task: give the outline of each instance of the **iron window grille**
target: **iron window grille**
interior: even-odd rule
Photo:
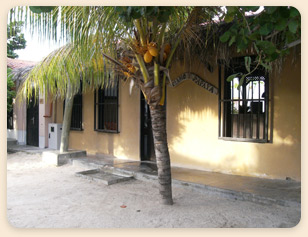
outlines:
[[[71,122],[70,130],[82,131],[83,130],[82,125],[82,109],[83,101],[82,92],[80,92],[74,96],[73,105],[72,111]],[[65,101],[64,100],[63,109],[63,117],[64,115]]]
[[[118,126],[118,80],[112,85],[110,85],[103,88],[100,88],[94,92],[94,130],[100,132],[119,133]]]
[[[244,64],[244,58],[236,58],[231,60],[229,66],[224,66],[224,74],[222,77],[221,65],[219,72],[219,138],[227,140],[243,141],[264,143],[268,141],[269,102],[269,83],[268,76],[263,69],[259,68],[245,78],[243,83],[240,87],[239,85],[240,76],[235,78],[230,82],[227,81],[228,76],[238,72],[247,73]]]

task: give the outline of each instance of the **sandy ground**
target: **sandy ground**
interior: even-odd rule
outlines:
[[[273,205],[261,205],[249,202],[227,199],[220,196],[216,193],[204,193],[189,187],[173,186],[174,206],[160,206],[157,185],[155,181],[145,181],[133,180],[108,186],[96,181],[92,181],[75,176],[75,172],[82,170],[69,164],[58,167],[51,166],[42,162],[40,155],[36,154],[19,153],[7,154],[7,217],[9,222],[13,227],[30,228],[82,228],[157,227],[241,227],[293,227],[300,221],[300,209]]]

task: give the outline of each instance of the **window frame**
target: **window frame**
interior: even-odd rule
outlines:
[[[106,95],[105,94],[106,90],[111,89],[107,87],[100,88],[95,90],[94,93],[94,131],[106,133],[117,133],[121,132],[119,130],[119,81],[117,78],[116,83],[116,96],[111,96],[116,98],[116,102],[114,103],[99,102],[98,99],[98,95],[99,97],[101,92],[102,93],[104,94],[100,96],[103,96],[105,99]],[[98,127],[99,117],[98,117],[100,113],[99,111],[101,107],[98,105],[105,105],[108,104],[115,104],[116,106],[116,112],[115,116],[116,128],[115,130],[103,128],[100,128]],[[103,123],[104,125],[104,120]]]
[[[83,128],[83,96],[82,92],[80,92],[75,95],[74,96],[73,103],[72,114],[70,128],[71,131],[81,131],[85,130]],[[73,127],[72,125],[74,117],[74,115],[76,116],[74,112],[74,107],[76,111],[76,106],[80,107],[80,112],[78,113],[79,115],[80,121],[78,121],[78,124],[81,126],[79,127]],[[63,102],[63,116],[64,118],[65,104],[65,99]],[[77,97],[80,97],[80,103],[77,104]]]
[[[228,73],[226,65],[220,61],[219,66],[219,70],[218,74],[219,78],[219,85],[218,102],[219,106],[218,110],[219,114],[218,131],[218,139],[222,140],[231,141],[247,142],[260,143],[269,143],[269,109],[270,105],[269,100],[269,90],[270,86],[269,81],[269,75],[262,68],[258,69],[258,73],[263,73],[260,77],[264,76],[264,88],[265,98],[261,100],[260,87],[260,83],[261,79],[258,80],[259,84],[259,88],[258,99],[250,98],[246,98],[246,87],[242,86],[245,90],[243,92],[243,98],[235,99],[231,97],[226,99],[226,90],[231,88],[225,85],[228,83],[226,80],[228,76],[233,73]],[[242,101],[244,105],[247,101],[254,102],[264,102],[264,109],[263,138],[260,134],[260,130],[261,120],[259,107],[258,106],[256,129],[256,136],[254,139],[253,134],[254,129],[253,126],[253,114],[255,113],[249,112],[251,113],[246,112],[246,106],[244,106],[244,115],[251,114],[250,117],[249,135],[250,136],[246,137],[246,127],[247,119],[243,117],[243,124],[238,122],[236,127],[237,131],[237,137],[234,137],[234,134],[232,130],[232,120],[229,116],[229,122],[227,117],[228,113],[225,111],[227,110],[225,105],[227,101],[232,101],[229,109],[231,112],[229,115],[232,115],[232,106],[232,102],[237,101]],[[241,71],[245,73],[244,57],[239,57],[237,58],[233,58],[233,64],[237,65]],[[226,131],[228,125],[231,129],[230,136],[227,136]],[[243,133],[243,137],[239,137],[239,131],[242,127]],[[247,77],[244,83],[247,86],[250,82],[247,84]],[[238,112],[238,116],[242,113]],[[231,67],[233,66],[230,62]],[[229,123],[229,125],[225,124]]]

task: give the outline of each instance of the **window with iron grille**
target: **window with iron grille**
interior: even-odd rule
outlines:
[[[94,94],[94,129],[95,131],[110,132],[118,132],[118,82],[113,85],[98,89]]]
[[[224,139],[231,140],[258,142],[268,142],[269,101],[269,87],[268,76],[263,69],[257,69],[251,74],[245,77],[243,84],[239,86],[240,76],[235,78],[229,82],[226,80],[230,75],[241,72],[244,74],[247,73],[244,64],[244,58],[236,58],[231,61],[229,65],[224,67],[224,76],[220,69],[219,92],[219,137]]]
[[[73,104],[71,121],[71,125],[70,129],[79,131],[83,130],[82,125],[82,93],[80,92],[74,96]],[[64,100],[63,109],[63,117],[64,115],[65,101]]]

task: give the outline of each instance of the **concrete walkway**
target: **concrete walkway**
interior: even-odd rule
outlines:
[[[45,148],[41,148],[33,146],[25,145],[20,145],[16,144],[10,145],[8,143],[7,148],[7,152],[9,153],[18,152],[35,153],[41,153],[45,151],[51,151],[54,149]]]
[[[188,186],[203,192],[215,192],[228,198],[250,201],[257,203],[268,204],[275,204],[283,206],[297,207],[301,207],[301,182],[297,182],[292,180],[279,180],[267,179],[217,173],[176,167],[172,167],[172,173],[173,185],[181,185]],[[157,171],[156,164],[152,162],[144,162],[119,159],[100,155],[96,156],[89,155],[85,157],[71,158],[67,159],[73,166],[79,166],[85,170],[98,169],[107,170],[117,174],[131,175],[140,180],[157,180]],[[15,145],[8,147],[8,152],[18,152],[39,153],[51,149],[42,149],[35,147]]]

